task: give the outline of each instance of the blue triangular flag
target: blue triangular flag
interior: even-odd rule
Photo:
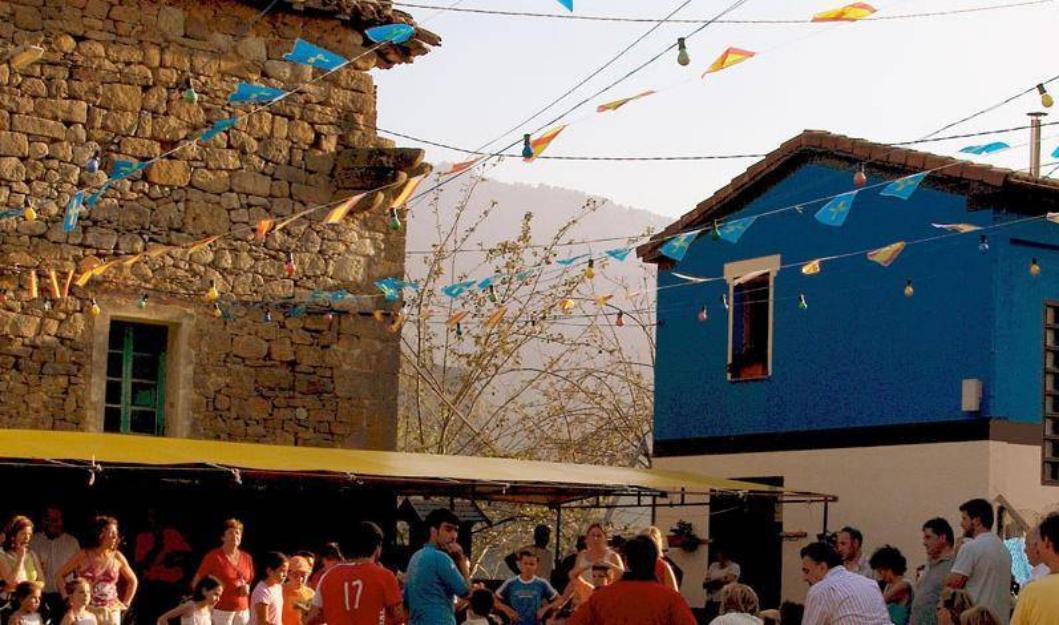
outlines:
[[[264,103],[269,103],[274,101],[286,94],[284,90],[266,86],[240,82],[237,86],[236,91],[229,95],[229,102],[236,103],[241,102]]]
[[[389,24],[370,28],[365,31],[366,36],[374,43],[380,43],[387,42],[395,44],[399,44],[407,42],[415,33],[414,27],[406,24]]]
[[[681,233],[671,238],[660,248],[660,252],[664,255],[678,261],[682,260],[686,254],[690,245],[701,231],[700,229],[690,231]]]
[[[90,208],[94,208],[98,201],[109,187],[112,181],[107,180],[101,187],[89,195],[85,201],[85,205]]]
[[[138,162],[123,160],[117,160],[114,164],[110,176],[110,180],[117,181],[127,178],[137,173],[146,167],[147,163]]]
[[[5,219],[12,218],[20,216],[24,213],[24,210],[19,208],[12,209],[8,209],[0,212],[0,219]]]
[[[556,260],[556,263],[562,266],[569,266],[580,260],[585,258],[589,256],[589,254],[582,254],[569,258]]]
[[[441,290],[443,294],[451,298],[455,298],[460,296],[470,288],[474,286],[477,282],[473,280],[470,280],[445,286]]]
[[[201,133],[198,140],[204,143],[209,141],[221,133],[226,131],[233,127],[239,120],[238,116],[231,118],[219,120],[215,122]]]
[[[558,0],[560,4],[564,6],[567,10],[571,11],[575,10],[573,4],[574,0]]]
[[[843,225],[851,209],[857,191],[852,191],[834,197],[816,212],[815,217],[819,222],[825,225],[838,227]]]
[[[532,275],[532,271],[522,271],[515,274],[515,279],[518,281],[524,281]]]
[[[633,250],[630,248],[618,248],[616,249],[608,250],[604,253],[608,256],[620,262],[625,260],[631,252]]]
[[[386,278],[375,282],[376,287],[382,292],[386,301],[396,301],[398,297],[400,288],[397,284],[395,278]]]
[[[897,179],[892,182],[882,189],[880,193],[881,196],[895,197],[906,201],[917,189],[919,185],[929,172],[921,173]]]
[[[718,228],[718,233],[721,238],[732,243],[737,243],[743,234],[756,220],[756,215],[727,222],[722,226]]]
[[[395,280],[395,283],[399,289],[410,289],[414,291],[419,291],[419,286],[418,282],[413,281],[401,280]]]
[[[1058,147],[1051,153],[1051,157],[1055,158],[1059,158],[1059,147]]]
[[[345,57],[297,38],[291,51],[284,55],[283,59],[293,62],[330,71],[334,71],[349,62]]]
[[[289,315],[292,317],[299,317],[304,316],[308,308],[303,304],[298,304],[290,309]]]
[[[493,285],[495,280],[501,277],[500,275],[494,275],[481,280],[477,282],[477,286],[479,290],[484,290]]]
[[[962,153],[969,153],[979,155],[993,153],[1010,147],[1007,143],[999,142],[988,143],[990,144],[968,146],[958,150]]]
[[[71,232],[75,230],[77,224],[82,202],[84,198],[84,191],[77,191],[70,199],[65,208],[63,223],[63,228],[64,232]]]
[[[343,300],[350,295],[349,292],[344,289],[340,289],[329,294],[329,299],[333,302],[339,302]]]

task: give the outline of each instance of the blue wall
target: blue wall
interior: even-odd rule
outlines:
[[[781,270],[775,278],[772,376],[764,381],[727,381],[727,315],[721,304],[726,282],[688,286],[669,271],[659,271],[656,384],[655,435],[657,440],[957,420],[990,416],[1029,421],[1040,420],[1042,361],[1042,302],[1049,293],[1059,300],[1059,252],[1011,245],[1011,237],[1059,243],[1059,226],[1040,221],[990,232],[990,251],[981,253],[975,233],[908,247],[889,269],[867,261],[863,256],[825,262],[820,275],[804,276],[796,268]],[[907,201],[879,196],[879,188],[861,191],[843,228],[831,228],[811,218],[821,204],[758,220],[736,245],[701,236],[673,271],[704,276],[722,276],[725,263],[780,253],[784,264],[943,234],[930,223],[993,223],[993,210],[967,211],[965,197],[923,186]],[[737,213],[742,217],[850,190],[853,172],[807,163]],[[986,387],[980,415],[960,411],[961,379],[980,378]],[[1034,255],[1045,270],[1032,280],[1026,268]],[[902,293],[906,280],[913,280],[915,296],[906,299]],[[702,324],[695,317],[705,303],[711,318]],[[797,308],[798,293],[805,293],[810,308]],[[871,177],[869,185],[884,181]]]

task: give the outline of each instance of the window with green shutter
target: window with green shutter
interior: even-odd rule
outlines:
[[[118,321],[112,321],[110,327],[107,360],[106,385],[104,416],[104,431],[112,432],[160,435],[165,434],[164,391],[168,330],[166,326]]]

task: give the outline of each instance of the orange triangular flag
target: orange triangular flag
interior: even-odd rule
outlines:
[[[141,253],[129,257],[123,260],[122,261],[122,265],[126,267],[130,267],[140,261],[144,257],[145,253]]]
[[[453,164],[450,169],[442,174],[445,176],[457,174],[471,168],[483,158],[481,157],[475,159]]]
[[[333,224],[341,222],[345,218],[348,213],[367,193],[366,192],[349,197],[340,204],[330,210],[323,221],[324,224]]]
[[[176,248],[172,246],[160,245],[153,248],[147,250],[142,254],[148,258],[156,258]]]
[[[405,184],[400,193],[396,196],[391,204],[391,208],[398,208],[402,206],[407,202],[425,177],[425,175],[420,175],[409,179]]]
[[[596,296],[595,300],[598,305],[602,307],[607,305],[613,296],[611,293],[607,295],[600,295]]]
[[[801,266],[801,273],[804,275],[815,275],[821,272],[821,261],[818,259],[807,262]]]
[[[811,22],[823,22],[856,21],[862,19],[871,15],[876,12],[875,8],[869,4],[858,2],[835,9],[819,13],[813,16]]]
[[[572,311],[576,304],[573,299],[565,299],[560,303],[559,307],[562,312],[568,314]]]
[[[872,261],[877,263],[884,267],[889,267],[897,258],[906,246],[905,241],[899,241],[867,253],[867,258]]]
[[[459,311],[452,315],[446,322],[447,327],[452,328],[454,327],[467,316],[468,312],[466,311]]]
[[[37,299],[39,296],[39,289],[38,284],[37,269],[32,269],[29,274],[29,295],[31,300]]]
[[[379,309],[375,309],[372,313],[373,318],[378,322],[382,322],[385,311]]]
[[[505,315],[507,311],[507,306],[502,306],[496,310],[486,319],[485,324],[486,327],[494,327],[499,324]]]
[[[633,96],[598,105],[596,111],[601,113],[616,110],[628,103],[654,94],[657,92],[649,90]]]
[[[67,273],[62,293],[62,297],[64,298],[68,297],[70,288],[74,277],[74,269],[71,268]]]
[[[194,243],[188,248],[188,252],[191,253],[198,251],[204,248],[219,239],[221,235],[215,235],[201,240]]]
[[[76,285],[83,288],[92,278],[101,276],[119,261],[116,259],[101,264],[89,270],[82,273],[75,282]]]
[[[278,223],[277,223],[273,229],[273,233],[280,231],[288,225],[293,222],[316,210],[315,207],[300,211]]]
[[[548,130],[535,139],[531,139],[530,146],[533,153],[532,157],[524,158],[524,162],[531,162],[541,155],[550,145],[551,142],[565,129],[566,125],[561,125]]]
[[[52,298],[56,300],[60,299],[60,290],[57,275],[54,269],[49,269],[48,272],[49,287]]]
[[[270,218],[260,219],[256,227],[255,238],[259,241],[264,241],[268,233],[275,224],[275,219]]]
[[[716,59],[702,75],[704,78],[707,74],[720,71],[753,57],[757,53],[733,47],[730,47]]]
[[[398,332],[401,328],[406,319],[405,313],[401,312],[396,315],[393,321],[388,328],[389,332],[394,333]]]

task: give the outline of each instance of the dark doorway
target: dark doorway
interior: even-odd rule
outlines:
[[[782,510],[773,497],[728,495],[712,495],[710,502],[709,533],[710,542],[709,561],[716,561],[716,551],[721,548],[726,550],[731,560],[739,564],[741,569],[740,582],[751,586],[759,596],[762,609],[779,607],[781,594],[782,556],[781,534],[783,529]],[[772,486],[783,487],[784,481],[783,476],[775,477],[742,477],[734,479]]]

